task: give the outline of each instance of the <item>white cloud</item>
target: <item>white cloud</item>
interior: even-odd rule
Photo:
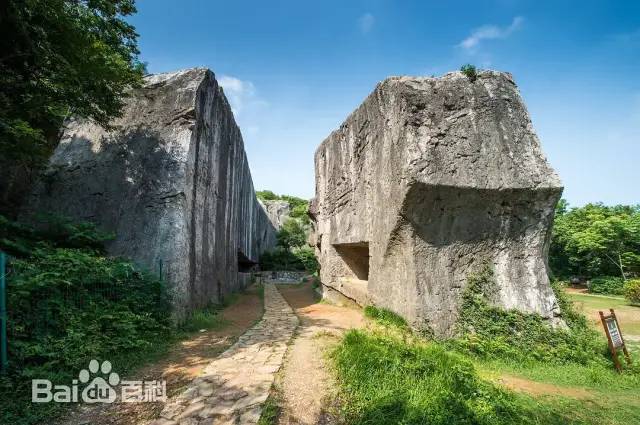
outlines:
[[[222,87],[231,105],[233,113],[236,118],[240,115],[245,108],[253,106],[264,106],[268,104],[267,102],[257,96],[254,84],[250,81],[245,81],[231,76],[223,75],[217,80]]]
[[[494,25],[484,25],[472,31],[471,35],[460,42],[458,46],[468,51],[471,51],[478,46],[482,40],[499,39],[504,39],[520,28],[524,20],[522,16],[516,16],[508,27],[501,27]]]
[[[365,14],[358,18],[358,24],[360,31],[364,34],[365,34],[369,33],[372,29],[375,23],[375,17],[370,13],[365,13]]]

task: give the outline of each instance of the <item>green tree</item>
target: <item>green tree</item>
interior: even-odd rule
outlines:
[[[288,218],[283,224],[277,235],[278,245],[286,250],[290,250],[294,248],[298,248],[306,245],[307,237],[306,227],[298,220],[294,218]]]
[[[257,198],[264,201],[275,200],[279,199],[278,195],[277,195],[273,192],[269,190],[263,190],[261,191],[256,191],[256,194]]]
[[[640,206],[605,206],[601,204],[589,204],[579,208],[573,208],[567,211],[566,203],[561,203],[558,209],[554,225],[552,244],[550,251],[550,262],[553,272],[559,276],[576,275],[598,276],[611,275],[618,275],[625,279],[640,274]]]
[[[6,0],[0,3],[0,159],[14,167],[8,177],[6,164],[3,177],[7,186],[0,188],[0,194],[6,203],[11,184],[10,177],[41,166],[50,154],[57,141],[59,129],[65,117],[72,115],[88,117],[105,126],[113,116],[119,116],[127,89],[140,84],[145,66],[138,61],[137,33],[123,18],[136,12],[134,0]]]

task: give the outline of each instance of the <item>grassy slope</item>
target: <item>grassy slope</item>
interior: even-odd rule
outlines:
[[[505,359],[488,361],[455,352],[436,342],[428,342],[407,332],[391,320],[381,320],[375,315],[368,315],[378,322],[365,332],[351,331],[332,355],[341,389],[341,414],[349,424],[401,424],[440,423],[516,424],[524,423],[541,424],[569,423],[588,424],[615,424],[640,423],[640,374],[621,375],[599,364],[587,366],[574,363],[551,364],[547,362],[511,363]],[[499,383],[504,375],[514,376],[533,387],[540,386],[545,390],[532,396],[522,389],[515,392],[503,388]]]
[[[497,380],[503,374],[515,375],[536,383],[552,384],[569,389],[574,388],[587,391],[590,396],[577,400],[567,400],[568,404],[576,407],[576,416],[584,418],[587,423],[640,423],[640,376],[632,374],[620,375],[610,369],[569,363],[564,365],[550,365],[546,363],[537,363],[521,364],[505,361],[484,361],[473,360],[483,375]],[[624,335],[629,338],[628,345],[637,364],[640,359],[640,343],[633,337],[640,337],[640,308],[629,305],[623,297],[606,296],[576,293],[567,293],[577,310],[584,314],[593,328],[602,332],[598,311],[606,311],[610,308],[614,308],[620,320]],[[548,402],[553,402],[550,396]]]

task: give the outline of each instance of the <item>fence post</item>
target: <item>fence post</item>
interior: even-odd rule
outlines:
[[[7,257],[4,252],[0,251],[0,369],[3,374],[7,371],[8,364],[7,351],[7,320],[6,297],[6,261]]]
[[[161,259],[159,259],[159,278],[161,282],[163,278],[163,260]]]

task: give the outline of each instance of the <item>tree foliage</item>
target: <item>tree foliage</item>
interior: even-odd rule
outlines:
[[[307,229],[297,218],[288,218],[283,224],[277,235],[278,245],[287,250],[302,247],[306,245],[307,237]]]
[[[263,253],[260,259],[260,266],[262,270],[281,271],[306,271],[310,273],[315,273],[318,269],[318,263],[312,248],[308,247],[302,247],[291,250],[286,250],[281,247],[276,247],[275,249]]]
[[[298,197],[287,195],[278,195],[269,190],[264,190],[262,191],[257,191],[256,195],[260,200],[267,201],[280,200],[288,202],[290,207],[290,217],[299,219],[305,224],[309,224],[310,220],[308,215],[309,201]]]
[[[293,196],[276,194],[270,190],[256,191],[256,196],[263,201],[272,201],[279,200],[288,202],[290,207],[289,218],[286,219],[277,235],[277,248],[271,251],[263,253],[260,260],[262,270],[305,270],[314,274],[318,269],[318,263],[313,249],[307,247],[307,238],[310,226],[310,219],[308,215],[309,201]]]
[[[568,209],[566,201],[558,203],[550,252],[550,266],[557,277],[580,276],[590,277],[601,276],[618,276],[626,279],[640,274],[640,206],[606,206],[602,204],[588,204],[583,207]]]
[[[262,254],[260,262],[262,270],[293,270],[315,272],[318,268],[318,264],[313,249],[307,246],[307,227],[298,218],[288,218],[284,223],[277,235],[277,245],[276,249]]]
[[[0,423],[23,424],[39,423],[51,419],[53,414],[65,405],[57,403],[31,404],[31,378],[49,379],[57,383],[66,383],[77,377],[77,372],[88,364],[90,359],[109,359],[118,368],[118,372],[125,372],[154,352],[165,350],[175,334],[171,318],[170,294],[165,284],[152,274],[141,269],[125,259],[104,257],[101,243],[110,236],[98,231],[92,224],[74,223],[61,218],[52,218],[48,223],[45,219],[35,228],[0,217],[0,249],[9,251],[13,255],[8,268],[7,285],[9,369],[7,374],[0,377],[0,397],[3,401],[0,411]]]
[[[88,117],[106,125],[112,117],[119,115],[127,88],[140,84],[144,66],[138,61],[137,35],[133,27],[122,18],[136,12],[133,0],[7,0],[0,3],[0,158],[8,164],[32,168],[41,166],[55,145],[59,129],[65,117],[72,115]]]

